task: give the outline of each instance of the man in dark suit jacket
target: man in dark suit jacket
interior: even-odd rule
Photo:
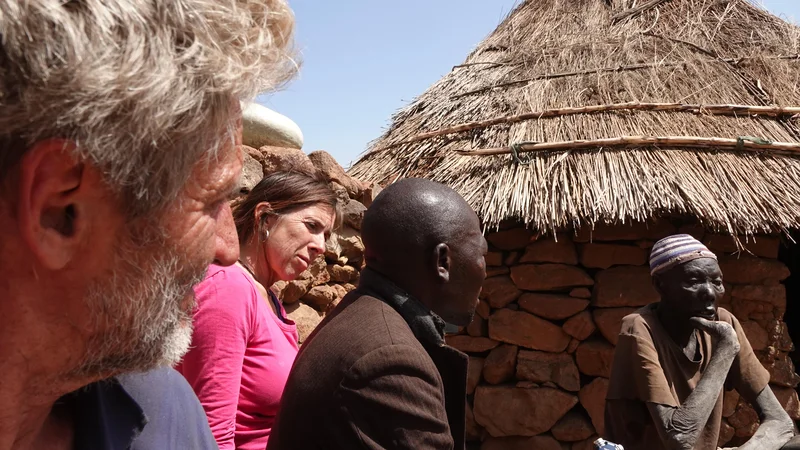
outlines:
[[[444,343],[445,321],[463,326],[471,321],[485,274],[484,258],[487,248],[477,216],[457,193],[443,185],[422,179],[407,179],[387,187],[375,200],[365,214],[362,231],[367,266],[362,272],[358,288],[345,297],[337,308],[329,314],[301,348],[284,392],[280,411],[269,441],[269,450],[350,449],[463,449],[465,444],[465,407],[467,356]]]

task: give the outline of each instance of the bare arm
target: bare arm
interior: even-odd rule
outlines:
[[[690,450],[694,448],[699,434],[707,422],[716,404],[723,387],[731,366],[740,348],[736,333],[732,326],[725,322],[711,322],[704,319],[694,318],[693,322],[697,328],[708,332],[717,342],[707,369],[695,388],[683,404],[679,407],[674,407],[652,403],[647,404],[650,412],[662,441],[669,450]]]
[[[766,386],[758,395],[755,399],[747,399],[754,407],[759,416],[761,423],[755,434],[743,445],[737,448],[740,450],[779,450],[793,437],[793,422],[782,407],[769,386]]]

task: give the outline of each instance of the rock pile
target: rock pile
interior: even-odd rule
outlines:
[[[244,146],[245,158],[242,192],[247,192],[266,174],[278,170],[318,171],[326,177],[338,195],[342,206],[343,223],[341,228],[331,235],[327,243],[324,256],[320,256],[298,279],[286,282],[281,280],[273,285],[272,289],[284,303],[288,316],[298,324],[301,343],[323,318],[347,293],[355,288],[363,262],[364,247],[360,236],[361,222],[366,208],[380,191],[378,184],[367,185],[348,176],[331,155],[323,151],[316,151],[307,155],[300,149],[265,146],[258,149]]]
[[[449,344],[470,354],[467,404],[469,440],[482,443],[481,449],[507,448],[590,449],[592,441],[604,430],[604,404],[617,336],[622,318],[640,307],[659,299],[651,284],[647,259],[654,240],[679,231],[695,235],[719,255],[727,293],[721,305],[735,314],[741,322],[757,355],[770,373],[773,390],[794,420],[800,418],[800,406],[795,388],[800,380],[787,353],[793,348],[783,318],[786,307],[786,291],[781,283],[789,274],[787,267],[777,260],[779,238],[763,236],[745,246],[751,254],[731,255],[737,250],[732,238],[705,233],[701,228],[665,221],[629,226],[602,227],[541,238],[523,227],[510,224],[487,237],[491,250],[486,259],[488,275],[474,321],[459,334],[446,337]],[[753,433],[759,419],[753,410],[734,392],[726,394],[721,444],[738,445]]]

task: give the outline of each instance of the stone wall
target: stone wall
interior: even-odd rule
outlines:
[[[277,170],[319,171],[325,176],[338,195],[342,208],[342,227],[333,233],[327,243],[324,256],[320,256],[297,280],[276,282],[271,288],[284,303],[288,316],[297,323],[301,344],[327,313],[349,292],[355,288],[363,262],[363,245],[360,235],[361,223],[365,209],[380,191],[378,184],[367,185],[348,176],[331,155],[323,151],[316,151],[306,155],[302,150],[267,146],[256,149],[244,146],[246,153],[242,181],[242,192],[248,191],[265,175]]]
[[[750,253],[731,254],[737,250],[732,238],[709,234],[695,226],[681,226],[678,219],[631,226],[601,227],[556,236],[536,236],[522,227],[510,225],[487,236],[491,251],[487,256],[487,276],[475,320],[456,335],[446,337],[449,344],[470,354],[468,389],[468,435],[473,449],[591,449],[591,443],[603,430],[604,400],[621,318],[642,306],[659,299],[652,286],[647,263],[650,248],[657,239],[679,231],[695,235],[719,255],[727,292],[721,306],[733,312],[740,320],[759,359],[770,372],[773,391],[795,420],[800,418],[800,406],[795,388],[799,380],[787,353],[793,348],[783,318],[786,307],[786,293],[781,281],[789,275],[788,268],[777,260],[779,239],[765,236],[745,245]],[[754,411],[733,392],[724,396],[724,419],[720,444],[736,445],[752,435],[758,420]]]

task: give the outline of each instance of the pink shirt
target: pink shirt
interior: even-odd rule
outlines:
[[[211,265],[204,281],[195,287],[198,306],[194,316],[194,330],[191,348],[177,368],[193,388],[206,412],[213,434],[221,450],[265,450],[286,381],[298,350],[298,336],[295,324],[289,320],[287,324],[277,317],[257,289],[250,276],[237,266],[224,267]]]

